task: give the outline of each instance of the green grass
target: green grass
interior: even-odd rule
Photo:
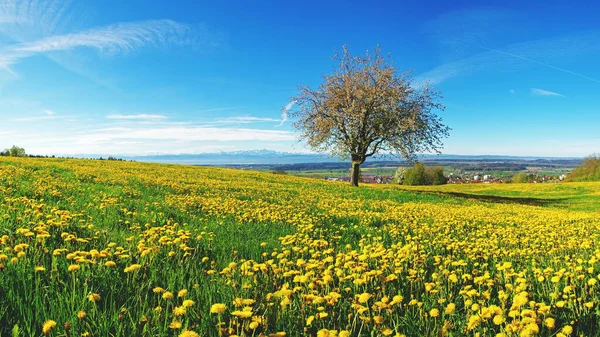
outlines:
[[[0,262],[0,336],[8,336],[16,324],[24,336],[42,336],[42,323],[50,318],[58,322],[52,336],[68,336],[63,324],[70,322],[73,337],[89,331],[92,336],[177,336],[181,330],[167,328],[173,319],[171,312],[176,304],[160,298],[152,289],[160,286],[174,292],[185,288],[196,303],[182,319],[183,326],[210,336],[218,336],[217,316],[209,314],[211,304],[222,302],[230,306],[235,297],[257,299],[255,314],[270,318],[261,328],[264,332],[289,331],[289,335],[315,334],[316,325],[304,332],[306,317],[312,309],[297,295],[289,311],[279,310],[279,301],[265,299],[287,283],[294,285],[293,277],[272,270],[249,277],[224,271],[233,262],[240,264],[250,260],[266,264],[270,261],[284,269],[298,259],[311,260],[316,265],[327,256],[336,257],[354,249],[359,252],[352,259],[389,249],[387,260],[405,253],[407,258],[398,261],[400,282],[357,285],[350,281],[336,290],[348,289],[347,303],[335,308],[347,317],[353,293],[382,292],[389,288],[408,297],[415,295],[432,307],[436,302],[423,292],[423,283],[439,266],[436,261],[438,257],[465,259],[477,274],[482,255],[470,256],[460,250],[448,255],[451,245],[441,241],[456,235],[458,247],[468,246],[475,240],[487,240],[490,228],[514,231],[522,238],[520,223],[547,217],[557,226],[563,218],[551,219],[565,213],[582,228],[589,225],[594,212],[600,212],[600,183],[450,185],[430,187],[408,187],[393,185],[363,185],[358,189],[342,183],[257,172],[186,166],[76,160],[43,160],[0,158],[0,247],[7,258]],[[428,334],[436,328],[414,310],[395,317],[400,326],[414,336]],[[342,316],[318,326],[341,328],[348,324]],[[373,258],[363,268],[376,271],[386,263]],[[17,254],[15,247],[22,243],[28,244],[24,256],[10,262]],[[66,254],[77,252],[92,262],[77,262]],[[111,252],[107,258],[92,258],[92,250]],[[95,304],[87,299],[91,292],[101,294],[102,300]],[[413,269],[424,271],[417,279],[409,277],[406,272]],[[363,333],[378,335],[378,329],[362,325]],[[507,258],[503,255],[490,257],[490,266]],[[139,263],[140,269],[126,274],[124,268]],[[291,238],[299,242],[295,246],[284,244],[282,238]],[[509,242],[492,241],[485,244],[499,244],[513,250]],[[69,272],[67,267],[74,264],[82,266],[79,271]],[[76,318],[79,310],[87,311],[86,319]],[[116,267],[103,267],[106,260],[115,261]],[[35,265],[47,268],[42,272],[32,272]],[[35,235],[30,237],[18,231],[24,228]],[[45,231],[50,235],[45,239],[34,238]],[[582,248],[572,254],[593,254]],[[544,256],[539,254],[528,258],[543,261]],[[55,248],[67,250],[54,256]],[[147,255],[141,254],[147,247],[151,252]],[[160,305],[164,313],[153,310]],[[68,240],[69,235],[82,240]],[[384,276],[393,272],[389,267]]]

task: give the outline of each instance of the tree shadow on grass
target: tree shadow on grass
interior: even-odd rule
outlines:
[[[418,190],[419,193],[427,193],[463,199],[470,199],[485,202],[507,204],[515,204],[535,206],[557,206],[565,200],[564,198],[559,198],[549,199],[525,197],[510,197],[490,195],[473,194],[456,192],[441,192],[437,191],[435,192]]]

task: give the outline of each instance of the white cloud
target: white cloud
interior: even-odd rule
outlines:
[[[247,124],[261,122],[277,122],[281,121],[279,119],[267,118],[248,116],[232,116],[234,117],[229,117],[215,120],[215,123],[220,124]]]
[[[33,116],[21,117],[13,119],[13,121],[20,122],[32,122],[36,121],[55,120],[59,119],[63,120],[67,118],[73,116],[59,116],[45,113],[44,115],[37,115]]]
[[[296,101],[295,100],[290,102],[286,105],[286,106],[282,108],[281,113],[281,122],[275,127],[279,127],[283,125],[289,118],[289,110],[295,105]]]
[[[126,115],[117,114],[115,115],[109,115],[105,118],[111,119],[122,120],[160,120],[168,118],[166,117],[168,116],[160,115],[148,114]]]
[[[554,92],[537,88],[531,88],[531,94],[537,96],[552,96],[565,97],[564,95]]]
[[[54,111],[47,109],[43,110],[44,114],[45,113],[47,114],[45,115],[52,116],[56,114]]]
[[[198,126],[160,127],[136,124],[131,127],[112,127],[93,129],[79,125],[75,131],[62,127],[48,129],[41,128],[34,124],[31,128],[9,135],[7,131],[0,131],[0,147],[14,143],[25,148],[29,153],[38,154],[81,155],[94,154],[133,155],[153,153],[173,154],[244,150],[263,148],[282,151],[287,151],[297,140],[296,135],[291,132],[260,129]]]
[[[204,110],[198,111],[198,113],[213,112],[218,111],[233,110],[237,109],[241,109],[243,107],[224,107],[222,108],[215,108]]]
[[[38,40],[16,44],[5,48],[0,55],[0,66],[7,67],[12,64],[17,63],[20,59],[43,53],[71,50],[77,48],[91,48],[103,53],[113,54],[126,53],[147,45],[185,44],[193,41],[193,29],[188,25],[169,20],[150,20],[141,22],[125,23],[119,23],[99,28],[93,28],[77,33],[50,36]]]
[[[146,128],[115,128],[101,129],[87,133],[77,139],[76,142],[81,143],[90,143],[106,141],[125,140],[171,140],[188,142],[191,141],[248,141],[252,140],[261,141],[272,141],[295,140],[297,136],[290,132],[269,130],[242,128],[222,128],[198,126],[178,127]]]

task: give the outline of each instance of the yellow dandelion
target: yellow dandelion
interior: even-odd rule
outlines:
[[[173,309],[173,314],[176,316],[181,316],[185,315],[187,310],[185,306],[178,306]]]
[[[230,313],[234,316],[242,318],[249,318],[253,315],[251,311],[241,311],[237,310]]]
[[[172,329],[180,329],[182,326],[182,322],[180,321],[174,321],[170,323],[169,328]]]
[[[551,330],[555,328],[555,319],[550,317],[549,317],[544,320],[544,322],[545,326],[549,329]]]
[[[213,304],[210,309],[210,313],[217,314],[221,314],[225,312],[227,308],[228,307],[224,304],[220,303],[215,303],[217,304]]]
[[[54,327],[58,324],[54,321],[52,320],[48,320],[44,322],[42,326],[42,330],[45,335],[48,335],[53,327]]]
[[[371,298],[371,294],[367,293],[362,293],[362,294],[358,296],[358,302],[363,304],[369,302],[367,301]]]
[[[199,337],[199,336],[196,332],[187,330],[185,330],[178,336],[181,337]]]
[[[90,293],[88,296],[88,300],[91,302],[95,303],[101,300],[101,296],[99,294],[95,293]]]
[[[446,314],[453,314],[455,311],[456,305],[453,303],[449,303],[446,308],[445,311]]]
[[[124,272],[127,273],[132,272],[141,268],[141,265],[139,264],[132,264],[124,269]]]
[[[190,307],[194,305],[196,303],[192,300],[187,299],[189,300],[184,300],[182,304],[183,307]]]

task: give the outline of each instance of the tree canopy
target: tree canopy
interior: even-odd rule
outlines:
[[[27,156],[25,149],[21,147],[15,145],[8,149],[4,150],[6,151],[0,152],[1,155],[6,156],[19,157],[23,157]]]
[[[440,95],[427,84],[414,84],[410,72],[399,73],[390,56],[383,56],[378,46],[372,54],[368,52],[363,56],[352,56],[345,46],[341,53],[337,53],[333,58],[338,64],[332,74],[324,76],[322,84],[316,89],[300,85],[298,95],[292,98],[296,108],[290,111],[290,116],[296,119],[293,126],[301,132],[301,137],[314,151],[341,156],[352,161],[351,185],[358,186],[360,165],[368,158],[376,154],[396,154],[412,160],[417,153],[430,152],[438,152],[442,145],[441,139],[448,136],[449,129],[435,113],[435,110],[443,110],[444,106],[439,102]]]

